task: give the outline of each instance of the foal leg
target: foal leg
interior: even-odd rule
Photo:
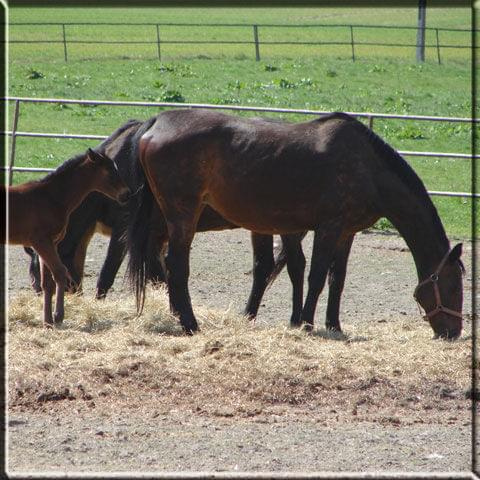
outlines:
[[[44,241],[34,245],[35,250],[37,251],[41,259],[41,262],[45,264],[42,269],[42,283],[46,289],[44,295],[44,321],[48,324],[52,324],[51,311],[51,302],[53,289],[50,281],[48,277],[49,272],[52,275],[56,285],[56,301],[54,317],[55,323],[59,324],[63,322],[64,314],[64,293],[67,281],[70,277],[68,271],[59,258],[56,247],[51,241]]]
[[[310,332],[313,328],[315,309],[316,309],[318,298],[324,286],[328,270],[332,262],[333,257],[338,236],[337,234],[322,228],[315,231],[310,271],[308,279],[309,286],[306,300],[302,313],[302,321],[305,325],[306,330]]]
[[[274,268],[273,245],[273,236],[251,232],[251,239],[253,251],[253,281],[251,290],[244,314],[251,319],[255,318],[258,312],[259,306],[265,291],[268,284],[268,279]]]
[[[281,237],[286,252],[287,260],[287,269],[292,285],[292,312],[290,321],[290,325],[293,327],[301,325],[301,319],[303,300],[303,292],[304,272],[306,263],[302,248],[301,241],[304,236],[304,233],[298,234],[282,235]]]
[[[341,244],[337,248],[334,259],[329,271],[328,276],[329,291],[326,318],[326,328],[330,330],[341,331],[340,321],[339,320],[340,300],[344,286],[348,259],[354,237],[354,235],[350,236]]]

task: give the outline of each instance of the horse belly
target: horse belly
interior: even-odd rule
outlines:
[[[301,200],[288,204],[274,197],[266,198],[254,195],[250,195],[230,189],[222,192],[216,192],[207,196],[206,203],[232,223],[239,226],[258,233],[273,234],[291,233],[315,229],[318,222],[318,217],[312,205]]]

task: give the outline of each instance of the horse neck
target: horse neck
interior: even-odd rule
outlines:
[[[66,210],[67,215],[77,208],[84,199],[93,189],[95,173],[90,167],[82,164],[67,169],[51,176],[48,181],[49,189],[51,196],[56,202],[61,204]]]
[[[401,188],[387,217],[397,229],[406,242],[413,256],[419,281],[425,279],[435,271],[442,259],[449,249],[449,243],[443,227],[427,193],[424,197],[413,193],[405,195],[405,188]]]

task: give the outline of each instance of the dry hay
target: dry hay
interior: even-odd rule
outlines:
[[[208,415],[233,416],[305,413],[322,421],[348,419],[387,422],[393,424],[419,422],[469,423],[471,346],[470,328],[468,324],[460,340],[452,343],[433,339],[430,327],[418,318],[403,316],[396,321],[355,319],[355,326],[348,325],[345,334],[333,334],[320,329],[311,334],[282,325],[270,326],[260,323],[253,324],[246,319],[229,311],[196,310],[202,332],[192,337],[183,336],[178,320],[169,315],[165,290],[148,290],[143,316],[136,317],[133,297],[96,301],[86,296],[68,296],[66,300],[66,319],[63,326],[54,330],[45,330],[40,323],[41,299],[25,293],[14,296],[9,305],[8,363],[9,409],[71,408],[72,400],[81,401],[92,407],[117,408],[123,406],[168,412],[174,409]]]

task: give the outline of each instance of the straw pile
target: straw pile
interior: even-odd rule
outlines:
[[[107,298],[103,303],[84,296],[67,296],[66,301],[66,317],[63,327],[46,331],[40,323],[41,299],[25,293],[15,296],[9,304],[8,363],[9,408],[32,409],[52,408],[56,405],[72,405],[65,400],[86,402],[89,406],[124,405],[168,411],[176,409],[208,415],[247,416],[273,413],[307,413],[313,417],[327,419],[351,418],[394,423],[435,421],[440,422],[468,421],[471,355],[471,338],[468,325],[459,342],[433,341],[431,328],[419,319],[403,316],[396,321],[357,319],[345,328],[345,334],[332,334],[320,328],[313,335],[284,325],[270,326],[258,322],[254,324],[234,313],[195,309],[202,332],[189,338],[183,335],[178,320],[170,315],[165,290],[148,290],[144,313],[136,318],[133,298],[119,299]]]

